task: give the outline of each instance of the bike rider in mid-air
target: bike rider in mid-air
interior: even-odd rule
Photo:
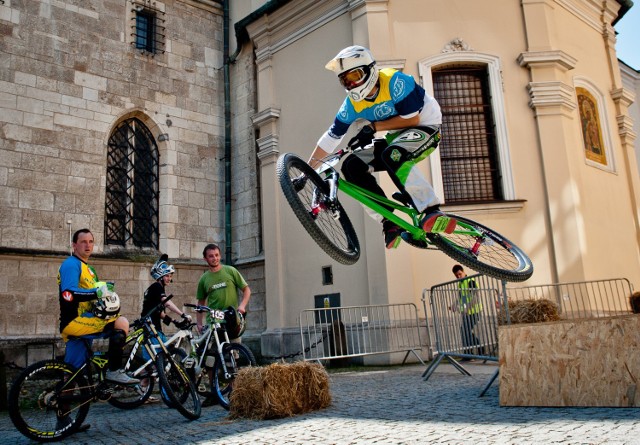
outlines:
[[[377,194],[387,196],[371,173],[386,170],[400,191],[394,198],[413,206],[424,215],[420,224],[426,232],[452,232],[457,222],[440,212],[438,199],[432,187],[415,164],[428,156],[437,146],[442,118],[439,104],[411,76],[390,68],[379,69],[369,49],[357,45],[342,49],[325,67],[336,73],[347,95],[331,126],[320,138],[310,158],[309,164],[316,169],[320,164],[320,160],[336,149],[352,123],[360,118],[369,121],[349,143],[358,142],[361,147],[373,143],[373,150],[365,150],[348,156],[343,163],[342,172],[346,180]],[[385,218],[382,222],[385,244],[388,249],[396,248],[400,242],[402,229]],[[374,139],[376,132],[395,131],[380,139]]]

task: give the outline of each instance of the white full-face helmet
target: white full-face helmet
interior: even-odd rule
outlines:
[[[118,295],[114,292],[110,292],[101,298],[97,299],[94,303],[93,311],[96,316],[103,319],[111,319],[119,315],[120,307],[120,300]]]
[[[341,83],[352,100],[358,102],[366,98],[371,92],[378,81],[379,73],[376,62],[371,53],[367,48],[358,45],[354,45],[346,48],[341,51],[330,61],[326,64],[326,68],[336,73]]]

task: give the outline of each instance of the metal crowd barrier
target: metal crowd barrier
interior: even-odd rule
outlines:
[[[426,366],[420,355],[422,351],[421,328],[416,305],[412,303],[400,304],[340,307],[309,309],[301,312],[299,320],[303,354],[303,359],[307,361],[329,360],[378,354],[405,353],[402,363],[406,362],[409,354],[413,354],[422,364]]]
[[[422,299],[427,320],[429,338],[433,339],[431,346],[435,358],[423,373],[424,381],[429,378],[443,359],[447,358],[450,363],[463,374],[471,375],[458,360],[477,359],[491,361],[498,361],[498,323],[511,324],[508,302],[529,299],[547,299],[557,304],[560,319],[575,319],[608,317],[632,313],[629,298],[633,290],[629,281],[624,278],[543,285],[516,287],[508,284],[504,281],[478,274],[469,277],[476,281],[478,288],[472,291],[481,307],[473,328],[473,336],[465,338],[465,325],[461,313],[452,309],[459,305],[460,291],[458,285],[461,280],[446,282],[423,291]],[[482,396],[497,377],[497,370],[480,395]]]
[[[562,319],[579,319],[608,317],[627,314],[632,312],[629,298],[633,291],[631,284],[627,279],[620,278],[616,279],[601,280],[519,287],[506,286],[506,294],[511,301],[527,299],[546,299],[550,300],[558,305],[559,314]]]

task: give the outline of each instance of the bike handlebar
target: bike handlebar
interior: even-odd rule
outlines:
[[[212,310],[208,307],[190,303],[185,303],[184,306],[187,307],[194,308],[195,312],[207,312]]]
[[[213,309],[206,306],[199,305],[190,303],[187,303],[183,306],[193,308],[195,312],[206,312],[210,314],[212,318],[216,320],[220,320],[224,322],[224,310]]]
[[[167,302],[173,298],[173,294],[168,295],[166,298],[153,308],[146,314],[133,322],[132,321],[131,327],[136,328],[141,326],[143,320],[150,318],[152,314],[153,314],[157,311],[161,311],[164,309],[166,301]]]

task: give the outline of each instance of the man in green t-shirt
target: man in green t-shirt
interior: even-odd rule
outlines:
[[[203,256],[208,265],[209,270],[204,272],[198,283],[197,290],[197,299],[199,305],[206,305],[211,308],[215,309],[224,310],[231,306],[244,316],[251,296],[251,291],[245,280],[236,268],[221,263],[221,252],[219,246],[215,244],[208,244],[203,251]],[[200,332],[203,326],[202,313],[197,313],[196,318],[198,329]],[[242,291],[242,297],[240,303],[238,299],[238,290]]]

